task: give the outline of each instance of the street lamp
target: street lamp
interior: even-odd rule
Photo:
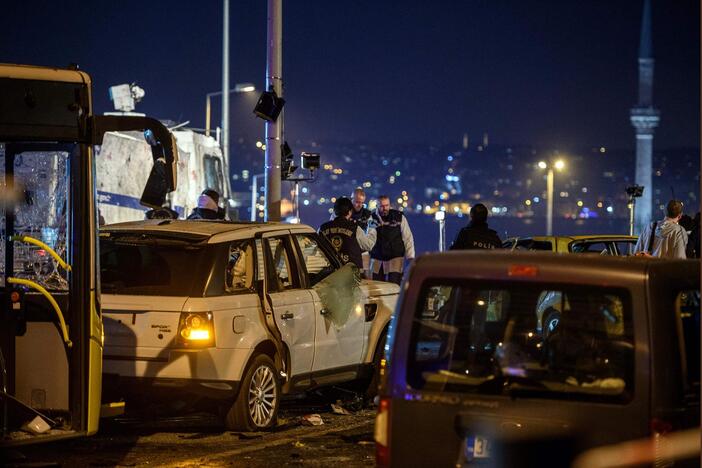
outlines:
[[[205,125],[206,131],[206,135],[210,137],[211,119],[211,98],[214,96],[220,96],[224,93],[221,91],[206,93],[206,121]],[[229,90],[229,92],[237,94],[242,93],[249,93],[255,91],[255,86],[251,83],[237,83],[234,88]]]
[[[551,236],[552,235],[554,196],[554,169],[561,171],[565,166],[565,162],[559,159],[549,164],[544,161],[539,161],[537,166],[541,169],[547,169],[547,205],[546,228],[546,235]]]

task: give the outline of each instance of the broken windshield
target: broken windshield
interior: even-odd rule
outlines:
[[[6,243],[8,235],[13,239],[13,276],[33,281],[50,290],[68,290],[67,272],[61,265],[57,257],[70,265],[70,253],[67,249],[67,237],[69,233],[66,216],[68,199],[69,157],[75,145],[55,145],[57,150],[51,151],[52,144],[16,143],[0,143],[0,173],[2,192],[1,202],[2,240],[0,244],[0,267],[3,286],[6,278]],[[8,213],[14,214],[14,230],[7,232]]]

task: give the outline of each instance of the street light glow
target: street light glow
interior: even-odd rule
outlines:
[[[557,160],[556,162],[555,160],[554,167],[558,170],[562,170],[565,166],[565,164],[563,160]]]
[[[544,161],[539,161],[538,163],[538,167],[541,169],[546,169],[547,167],[547,163]]]

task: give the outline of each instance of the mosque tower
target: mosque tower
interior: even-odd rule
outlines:
[[[636,160],[635,183],[645,187],[643,196],[637,200],[635,218],[635,233],[640,233],[645,225],[657,217],[658,209],[654,217],[652,208],[653,190],[652,170],[653,166],[652,156],[654,131],[659,122],[659,111],[653,107],[653,93],[654,61],[652,49],[651,22],[651,0],[644,0],[638,62],[639,66],[639,81],[638,104],[630,110],[630,120],[635,130],[636,138]]]

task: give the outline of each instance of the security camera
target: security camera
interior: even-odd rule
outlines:
[[[641,186],[636,184],[631,186],[626,187],[626,192],[629,197],[634,198],[641,197],[643,193],[644,189],[644,186]]]
[[[301,152],[301,164],[302,168],[310,171],[314,171],[320,167],[320,153],[313,153]]]

